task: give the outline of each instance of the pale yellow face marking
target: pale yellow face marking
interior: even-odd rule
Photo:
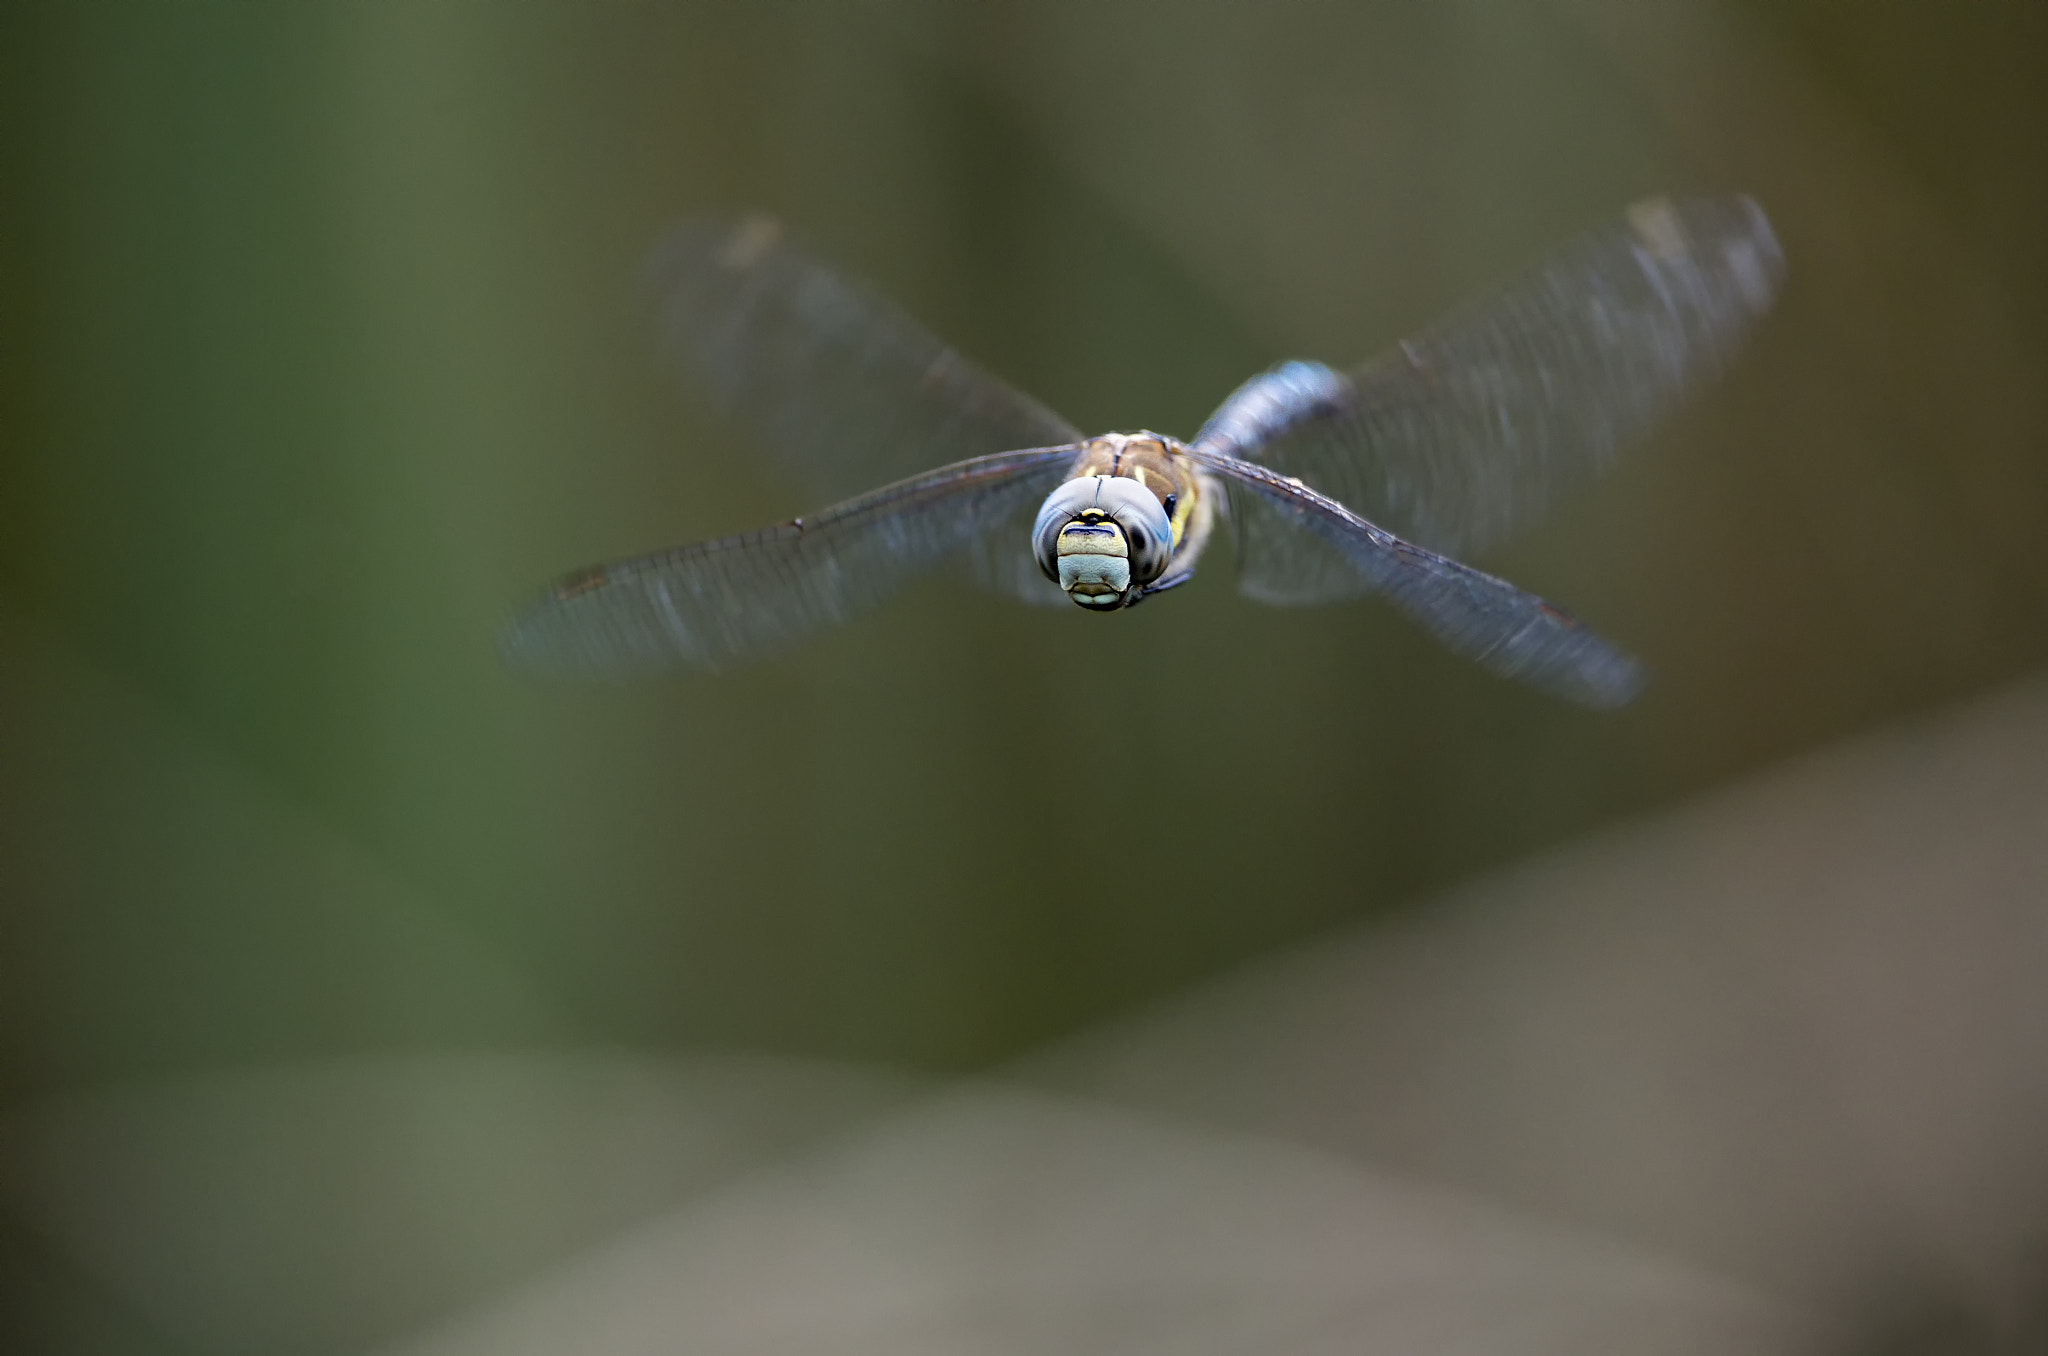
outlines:
[[[1128,542],[1124,533],[1105,515],[1090,513],[1071,522],[1061,529],[1056,547],[1058,556],[1079,555],[1093,555],[1129,558]]]

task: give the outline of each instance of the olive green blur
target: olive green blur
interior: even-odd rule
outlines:
[[[952,1071],[982,1067],[1344,923],[1413,906],[1433,888],[1679,801],[1800,750],[1963,698],[2048,661],[2048,160],[2043,8],[2019,2],[1885,7],[1621,0],[687,4],[149,4],[19,2],[0,15],[0,928],[6,1098],[134,1076],[369,1052],[589,1044],[778,1052]],[[765,207],[997,372],[1088,429],[1189,433],[1248,374],[1287,356],[1355,362],[1648,193],[1749,191],[1778,225],[1790,268],[1784,299],[1736,368],[1591,495],[1483,566],[1562,603],[1651,666],[1647,696],[1620,714],[1594,714],[1487,677],[1379,606],[1269,611],[1233,594],[1225,544],[1197,583],[1125,616],[1029,610],[935,579],[862,623],[758,670],[624,688],[539,687],[500,670],[492,637],[509,609],[564,568],[765,524],[817,506],[657,369],[632,279],[665,224],[695,209]]]

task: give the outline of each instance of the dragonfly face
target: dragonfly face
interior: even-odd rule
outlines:
[[[1202,477],[1177,442],[1153,433],[1107,435],[1088,441],[1074,465],[1071,478],[1044,499],[1032,531],[1033,556],[1042,572],[1078,605],[1092,611],[1110,611],[1133,605],[1167,579],[1186,575],[1200,551],[1209,518]],[[1204,531],[1189,532],[1199,522]]]
[[[1048,498],[1045,508],[1054,521],[1066,519],[1053,535],[1055,566],[1050,575],[1077,604],[1091,610],[1115,610],[1136,594],[1163,566],[1163,551],[1146,549],[1148,528],[1126,522],[1142,513],[1164,525],[1164,514],[1135,502],[1143,495],[1142,491],[1113,496],[1109,492],[1121,488],[1113,479],[1097,477],[1073,485],[1087,505],[1074,514],[1066,487]],[[1144,554],[1153,557],[1149,568],[1141,563]]]
[[[1450,557],[1500,541],[1610,464],[1691,386],[1720,372],[1775,297],[1783,265],[1768,221],[1746,197],[1647,200],[1560,251],[1491,298],[1349,370],[1293,361],[1245,382],[1188,443],[1148,432],[1088,438],[1048,408],[978,369],[884,299],[845,280],[763,217],[701,219],[676,228],[651,264],[664,350],[695,386],[741,422],[832,507],[773,527],[577,572],[513,619],[502,647],[519,668],[561,676],[623,676],[684,666],[713,669],[772,655],[882,602],[917,576],[956,566],[986,588],[1024,600],[1117,611],[1188,580],[1216,524],[1228,524],[1240,592],[1261,603],[1300,605],[1377,594],[1447,646],[1498,673],[1596,707],[1627,702],[1641,682],[1635,662],[1544,600]]]

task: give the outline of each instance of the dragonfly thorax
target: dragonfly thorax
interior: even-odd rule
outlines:
[[[1043,501],[1033,532],[1034,553],[1040,568],[1078,604],[1093,610],[1114,610],[1128,605],[1164,573],[1174,549],[1172,522],[1162,501],[1135,479],[1111,475],[1087,475],[1065,482]]]

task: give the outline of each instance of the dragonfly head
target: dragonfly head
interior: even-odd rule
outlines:
[[[1077,605],[1104,612],[1127,606],[1164,573],[1173,551],[1171,522],[1160,499],[1133,479],[1108,476],[1087,476],[1066,482],[1044,500],[1033,533],[1034,553],[1040,567]]]

